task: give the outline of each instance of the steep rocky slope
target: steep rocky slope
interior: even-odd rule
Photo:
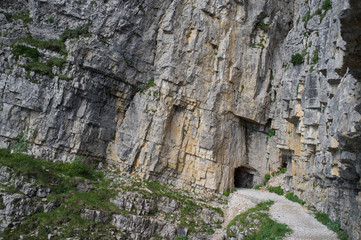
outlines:
[[[232,189],[234,185],[247,186],[262,183],[264,174],[287,168],[287,187],[319,210],[328,213],[332,219],[338,219],[355,239],[360,239],[361,197],[360,189],[361,127],[360,45],[359,43],[361,2],[354,0],[337,1],[309,0],[257,0],[143,1],[87,0],[71,1],[20,0],[0,2],[1,45],[0,60],[0,147],[9,147],[19,142],[29,154],[55,160],[71,161],[78,155],[90,162],[108,161],[117,164],[124,171],[137,173],[144,178],[171,183],[181,187],[196,187],[222,191]]]

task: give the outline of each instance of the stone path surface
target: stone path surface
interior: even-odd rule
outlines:
[[[253,207],[260,202],[269,200],[273,200],[275,202],[271,207],[269,212],[272,219],[280,223],[286,224],[294,231],[283,239],[287,240],[338,240],[337,235],[315,219],[310,213],[310,211],[297,203],[290,201],[284,197],[276,194],[265,191],[249,189],[239,189],[230,195],[227,208],[223,209],[225,214],[225,221],[222,229],[224,229],[231,220],[238,214],[247,210],[248,209]],[[217,230],[212,239],[217,240],[222,239],[222,230]]]

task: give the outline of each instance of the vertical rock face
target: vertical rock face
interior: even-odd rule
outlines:
[[[361,124],[360,47],[357,42],[360,37],[360,2],[355,0],[343,1],[253,0],[147,1],[61,1],[19,1],[0,2],[0,74],[0,133],[1,147],[17,146],[17,139],[30,141],[28,148],[29,153],[50,159],[70,161],[76,156],[84,156],[88,160],[117,162],[124,171],[134,172],[146,178],[168,182],[181,186],[194,186],[223,191],[233,188],[240,178],[250,186],[261,183],[265,174],[286,167],[290,186],[300,197],[341,222],[356,239],[360,239],[361,181]]]

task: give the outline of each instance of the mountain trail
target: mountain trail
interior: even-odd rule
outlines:
[[[280,196],[274,193],[259,190],[249,189],[238,189],[235,192],[230,194],[228,206],[224,209],[224,218],[225,220],[222,229],[218,229],[214,234],[212,239],[217,240],[222,239],[223,231],[231,220],[237,215],[253,207],[257,204],[264,201],[271,200],[275,202],[270,208],[269,213],[271,218],[277,222],[286,224],[294,231],[290,234],[286,235],[285,240],[338,240],[337,235],[315,219],[310,211],[297,203],[290,201],[283,196]]]

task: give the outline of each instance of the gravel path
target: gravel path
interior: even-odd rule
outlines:
[[[240,213],[248,209],[253,207],[260,202],[269,200],[273,200],[275,204],[271,206],[269,213],[270,213],[271,218],[278,222],[287,224],[294,232],[284,238],[286,240],[338,240],[337,235],[315,219],[310,213],[310,211],[298,204],[290,201],[284,197],[276,194],[265,191],[249,189],[239,189],[230,195],[229,199],[229,203],[226,209],[223,209],[225,214],[225,221],[223,225],[223,230],[233,218]],[[217,230],[213,237],[214,240],[221,239],[222,234],[222,230]]]

